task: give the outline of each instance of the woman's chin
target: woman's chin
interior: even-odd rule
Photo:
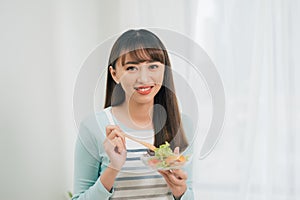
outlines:
[[[138,104],[149,104],[151,103],[152,105],[154,101],[154,97],[151,95],[143,95],[141,96],[135,95],[135,97],[131,98],[131,101],[133,101],[137,103]]]

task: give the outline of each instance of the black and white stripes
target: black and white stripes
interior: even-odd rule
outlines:
[[[143,164],[140,158],[143,154],[147,152],[147,149],[127,149],[127,158],[125,163],[115,181],[114,193],[110,200],[140,199],[159,200],[167,200],[172,199],[172,196],[163,177],[156,171],[152,170]]]

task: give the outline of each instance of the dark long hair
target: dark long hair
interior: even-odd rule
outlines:
[[[167,51],[163,44],[157,36],[148,30],[141,29],[139,30],[130,30],[125,32],[117,39],[112,48],[108,63],[107,78],[106,91],[105,108],[111,106],[117,106],[124,102],[125,98],[125,93],[121,85],[114,82],[109,70],[109,66],[112,66],[115,70],[117,61],[120,59],[123,66],[126,54],[130,54],[130,56],[138,62],[153,61],[158,61],[164,64],[165,66],[164,76],[162,86],[154,98],[154,105],[158,104],[164,108],[166,113],[166,121],[162,120],[160,116],[165,116],[163,109],[154,109],[152,122],[154,127],[155,135],[154,145],[158,147],[166,141],[170,143],[171,148],[180,147],[180,151],[185,150],[188,144],[182,125],[174,85],[172,72],[170,68],[171,65]]]

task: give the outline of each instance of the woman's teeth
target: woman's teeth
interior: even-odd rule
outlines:
[[[137,88],[137,90],[142,91],[147,91],[151,89],[151,87],[146,87],[148,88]]]
[[[143,86],[145,87],[142,86],[140,87],[135,87],[136,91],[140,94],[145,95],[147,95],[151,93],[152,89],[154,86]]]

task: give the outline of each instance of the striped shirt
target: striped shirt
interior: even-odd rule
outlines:
[[[115,181],[114,188],[114,193],[110,199],[113,200],[120,200],[131,199],[140,200],[145,199],[154,200],[168,200],[173,199],[172,195],[170,191],[167,186],[166,182],[162,176],[156,171],[149,168],[142,162],[141,157],[143,154],[147,154],[147,149],[143,146],[137,143],[130,140],[126,140],[127,157],[125,163],[119,173]],[[154,134],[153,130],[149,131],[139,131],[125,132],[136,138],[138,138],[146,142],[153,144],[154,140]],[[118,124],[118,122],[113,116],[110,109],[106,109],[105,111],[111,125]]]

